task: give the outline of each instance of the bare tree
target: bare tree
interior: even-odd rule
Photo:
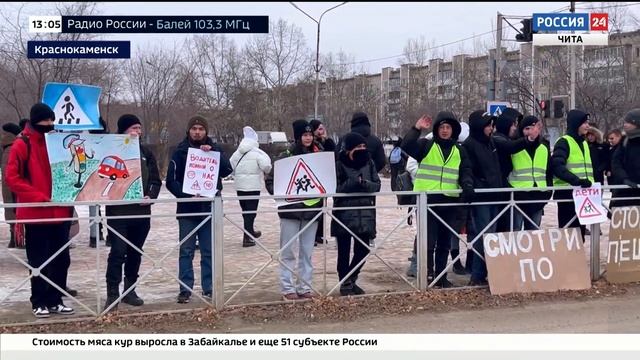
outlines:
[[[0,26],[0,71],[0,99],[9,106],[17,117],[22,117],[33,103],[38,102],[41,97],[45,82],[65,82],[99,81],[93,75],[102,73],[105,63],[98,60],[86,59],[28,59],[27,54],[27,42],[34,40],[63,40],[74,41],[93,38],[93,36],[86,34],[53,33],[41,34],[32,34],[27,32],[28,27],[24,19],[25,5],[21,5],[14,19],[6,13],[0,14],[2,22]],[[96,3],[66,3],[57,5],[56,10],[61,15],[93,15],[97,12]]]
[[[289,24],[281,19],[276,22],[270,22],[270,34],[255,35],[245,48],[245,52],[248,64],[253,73],[260,78],[262,87],[269,91],[268,102],[268,115],[266,121],[270,129],[282,129],[284,124],[283,114],[287,113],[284,98],[285,87],[296,82],[302,74],[310,69],[310,51],[307,47],[301,29],[293,24]]]

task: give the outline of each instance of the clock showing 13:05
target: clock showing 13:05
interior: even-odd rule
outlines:
[[[29,33],[57,33],[62,32],[62,16],[29,16]]]

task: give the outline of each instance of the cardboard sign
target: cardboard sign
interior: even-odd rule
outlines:
[[[297,197],[297,195],[301,195],[334,193],[336,189],[336,181],[335,158],[333,152],[321,152],[289,157],[274,162],[274,195],[287,195],[286,200],[275,200],[278,207],[289,204],[298,203],[311,199]]]
[[[550,292],[560,290],[572,290],[589,289],[591,285],[590,277],[581,235],[579,228],[570,228],[566,229],[551,229],[485,234],[483,238],[491,294],[504,294],[518,292],[528,293],[535,292]]]
[[[187,158],[184,174],[182,191],[187,194],[198,195],[205,197],[214,197],[217,192],[217,186],[220,163],[220,152],[212,151],[206,152],[202,150],[194,148],[189,148]]]
[[[42,102],[48,105],[55,112],[56,118],[54,124],[55,129],[62,130],[86,130],[103,129],[99,122],[99,100],[101,92],[101,88],[96,86],[60,83],[47,83],[44,88]]]
[[[607,219],[607,211],[602,205],[602,191],[600,183],[595,183],[589,188],[575,188],[573,191],[573,195],[575,210],[581,225],[588,225],[598,223],[604,223]]]
[[[640,207],[620,207],[612,209],[612,215],[609,236],[609,241],[607,262],[606,269],[606,277],[609,282],[614,283],[620,283],[640,281]]]
[[[143,199],[143,186],[141,176],[141,160],[139,138],[127,135],[105,134],[47,133],[45,139],[52,176],[52,201],[59,202],[114,200],[128,200]]]

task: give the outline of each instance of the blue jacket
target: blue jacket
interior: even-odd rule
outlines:
[[[191,198],[195,196],[182,192],[184,175],[188,151],[190,147],[198,148],[190,144],[188,138],[185,138],[177,147],[176,151],[173,154],[169,163],[166,180],[166,186],[171,193],[178,198]],[[229,176],[233,170],[228,158],[224,154],[222,148],[213,142],[208,136],[206,144],[212,147],[211,151],[216,151],[220,152],[220,167],[217,185],[218,192],[215,196],[219,196],[222,189],[222,178]],[[177,214],[211,212],[211,200],[201,202],[181,203],[177,203]],[[197,217],[188,217],[190,218],[197,219]],[[182,218],[178,215],[178,219]]]

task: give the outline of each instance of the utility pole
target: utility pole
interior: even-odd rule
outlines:
[[[495,94],[494,98],[499,101],[505,100],[502,98],[503,92],[501,78],[502,77],[501,73],[502,49],[502,31],[503,15],[499,12],[497,12],[497,20],[496,24],[497,28],[496,35],[496,51],[495,60],[496,64],[495,69],[495,75],[494,84],[495,82],[494,90]]]
[[[291,5],[308,17],[317,24],[316,54],[315,75],[315,83],[314,106],[314,119],[318,118],[319,87],[319,75],[321,68],[319,62],[320,36],[320,33],[322,17],[328,12],[336,8],[346,4],[347,2],[342,3],[332,7],[324,11],[321,15],[318,20],[308,14],[291,1],[290,3]]]
[[[569,110],[575,109],[576,105],[576,96],[575,92],[576,80],[576,65],[575,50],[575,46],[569,46],[570,50],[570,99]],[[575,14],[575,1],[570,1],[570,12]],[[571,32],[574,33],[574,31]]]

